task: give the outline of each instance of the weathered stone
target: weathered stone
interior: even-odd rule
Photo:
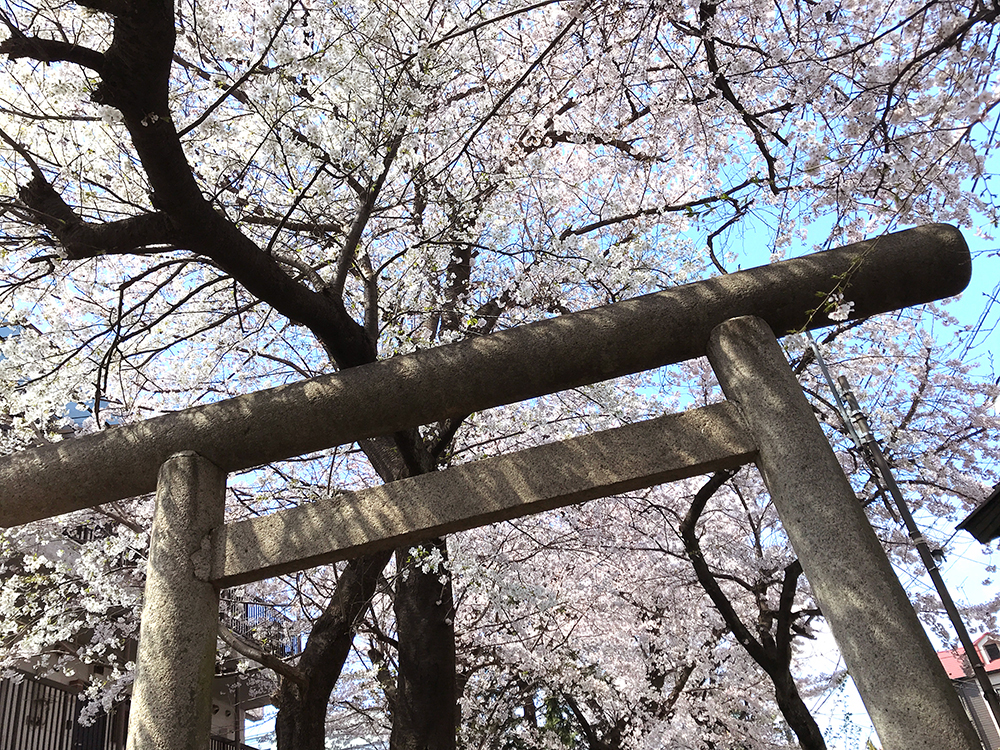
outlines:
[[[756,451],[736,408],[724,403],[479,461],[369,489],[341,494],[337,497],[220,527],[215,533],[212,579],[223,588],[399,546],[437,536],[606,496],[748,463]]]
[[[135,682],[131,702],[127,750],[208,750],[219,609],[218,591],[208,579],[210,564],[209,531],[223,523],[226,475],[206,459],[190,451],[172,455],[160,468],[146,577],[145,596],[141,618]]]
[[[784,528],[872,720],[885,750],[979,750],[979,741],[911,605],[779,346],[767,324],[758,318],[746,317],[723,322],[713,333],[707,353],[727,398],[741,407],[758,447],[757,462]]]
[[[660,366],[703,355],[710,330],[727,318],[757,314],[780,334],[830,324],[819,308],[825,296],[839,288],[854,305],[855,318],[955,295],[967,285],[972,261],[960,232],[946,225],[930,225],[853,245],[670,289],[654,294],[356,368],[337,374],[252,394],[0,458],[0,525],[11,526],[152,491],[160,464],[178,450],[195,450],[226,471],[235,471],[357,440]]]

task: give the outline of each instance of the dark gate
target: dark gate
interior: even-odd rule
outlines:
[[[78,724],[81,704],[74,692],[64,686],[23,675],[20,680],[14,678],[0,681],[0,750],[122,750],[123,746],[113,741],[114,717],[101,712],[93,724],[85,727]]]

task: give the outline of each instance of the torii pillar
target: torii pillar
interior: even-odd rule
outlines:
[[[740,317],[721,324],[711,334],[707,354],[726,397],[740,407],[757,447],[756,461],[784,528],[881,740],[886,750],[948,750],[980,747],[979,740],[921,625],[917,616],[784,355],[771,329],[758,317]]]
[[[211,531],[224,523],[226,474],[206,459],[191,450],[174,454],[165,461],[159,470],[146,576],[145,593],[140,623],[139,643],[126,750],[209,750],[213,685],[219,621],[219,592],[210,580],[211,550],[209,540]]]

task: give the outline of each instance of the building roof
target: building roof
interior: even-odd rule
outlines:
[[[973,642],[987,672],[1000,672],[1000,638],[990,632],[981,636]],[[937,654],[950,679],[961,679],[967,677],[971,677],[973,673],[965,656],[964,649],[960,646],[953,649],[938,651]],[[996,658],[991,658],[986,648],[987,645],[996,646]]]
[[[984,502],[964,520],[958,524],[956,528],[967,531],[984,545],[1000,536],[1000,484],[997,484]]]

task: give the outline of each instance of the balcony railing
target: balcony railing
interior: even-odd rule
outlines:
[[[10,679],[0,682],[0,750],[52,750],[56,748],[72,747],[76,750],[120,750],[125,744],[116,741],[114,717],[101,713],[89,727],[81,726],[78,721],[81,704],[76,695],[63,686],[26,677],[17,681]]]
[[[212,736],[210,740],[209,750],[256,750],[256,749],[244,744],[223,738]]]
[[[231,597],[231,591],[222,591],[220,599],[220,615],[223,624],[233,632],[257,645],[266,652],[280,658],[286,658],[301,653],[301,645],[298,639],[289,633],[291,621],[283,615],[278,607],[265,601]]]

